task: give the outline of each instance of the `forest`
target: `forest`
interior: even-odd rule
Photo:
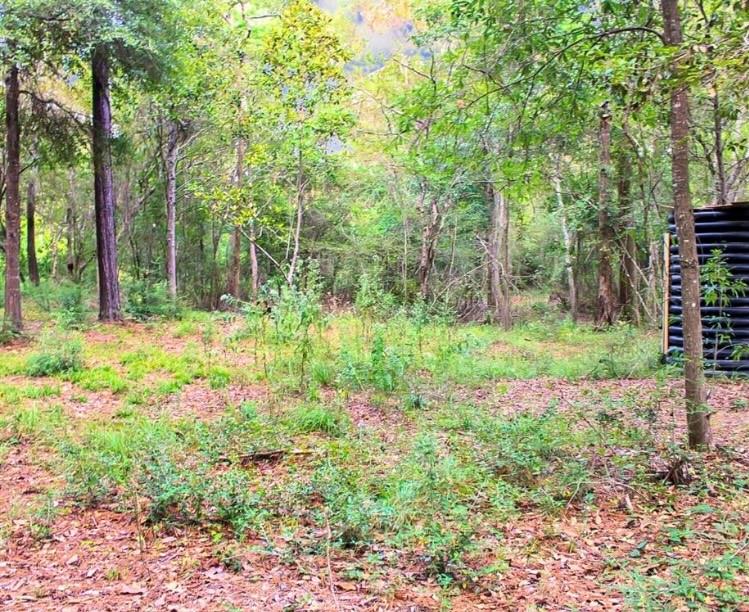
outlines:
[[[10,0],[0,3],[1,112],[0,217],[0,610],[745,610],[749,599],[749,86],[749,2],[745,0]]]

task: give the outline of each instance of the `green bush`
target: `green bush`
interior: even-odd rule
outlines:
[[[305,404],[298,407],[290,414],[288,420],[290,425],[293,430],[302,433],[322,432],[332,436],[339,436],[343,434],[349,423],[347,415],[341,411],[316,404],[310,405]]]
[[[179,306],[167,296],[165,282],[153,283],[147,280],[136,280],[125,284],[125,294],[126,298],[124,311],[135,319],[142,321],[158,317],[177,317],[179,313]]]
[[[82,353],[82,345],[79,340],[66,337],[53,337],[43,339],[41,350],[28,358],[26,365],[26,374],[33,377],[39,377],[78,371],[83,368]]]

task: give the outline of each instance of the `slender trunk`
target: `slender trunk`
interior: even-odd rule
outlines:
[[[99,295],[99,320],[104,321],[117,321],[122,319],[117,261],[117,243],[115,227],[115,205],[112,170],[111,148],[112,130],[112,121],[109,86],[109,67],[106,49],[100,46],[95,49],[92,58],[93,136],[93,150],[97,255]]]
[[[177,300],[177,257],[176,234],[176,193],[179,126],[176,121],[169,120],[166,148],[164,157],[166,180],[166,237],[167,249],[166,268],[168,293],[171,300]]]
[[[239,227],[235,227],[232,232],[231,241],[231,250],[228,289],[227,287],[228,294],[239,300],[241,296],[241,231]]]
[[[610,149],[611,129],[611,117],[607,102],[601,107],[599,134],[600,154],[599,161],[598,243],[598,287],[596,323],[599,327],[609,326],[615,321],[617,308],[613,280],[612,257],[614,237],[611,222],[609,194],[611,155]]]
[[[304,211],[304,182],[301,148],[300,146],[298,157],[297,182],[296,222],[294,231],[293,244],[293,249],[288,276],[288,285],[293,286],[299,254]]]
[[[442,216],[439,207],[437,198],[432,198],[430,202],[429,217],[422,231],[422,239],[420,253],[419,265],[417,273],[420,287],[420,294],[423,299],[427,299],[429,292],[429,284],[431,272],[436,254],[436,245],[441,227],[442,223]]]
[[[75,234],[74,225],[74,212],[72,206],[69,204],[66,210],[66,265],[69,276],[71,280],[75,280],[75,247],[74,238]]]
[[[35,217],[37,193],[37,175],[34,169],[27,187],[26,227],[27,230],[26,235],[27,260],[29,279],[34,285],[38,286],[40,282],[38,263],[36,249]]]
[[[489,254],[489,289],[494,320],[499,323],[504,329],[508,329],[512,326],[509,276],[510,272],[509,237],[509,207],[506,198],[490,181],[487,185],[487,192],[490,202],[490,225]]]
[[[618,160],[618,174],[617,193],[618,197],[622,230],[622,248],[620,264],[619,291],[619,300],[623,314],[630,322],[639,323],[639,310],[637,302],[637,252],[634,231],[634,223],[631,192],[631,170],[630,159],[626,153],[622,153]]]
[[[20,134],[19,103],[19,75],[17,66],[13,65],[9,70],[5,78],[6,152],[7,159],[5,181],[6,190],[5,265],[4,319],[3,329],[15,333],[22,331],[22,317],[20,263],[20,195],[19,189],[20,173]]]
[[[689,186],[689,105],[687,85],[683,82],[677,82],[671,93],[671,118],[672,182],[674,205],[674,214],[678,240],[682,283],[682,290],[685,393],[689,446],[693,448],[704,448],[710,445],[710,423],[705,404],[706,400],[704,378],[702,326],[700,305],[701,297],[700,272],[695,231],[694,212],[692,208]],[[661,7],[664,20],[665,40],[669,46],[678,46],[682,44],[682,36],[678,0],[661,0]],[[672,73],[679,79],[681,72],[679,61],[675,60]]]
[[[570,314],[573,322],[576,322],[578,318],[578,309],[577,286],[575,275],[575,268],[573,258],[573,237],[569,227],[569,222],[566,209],[563,198],[561,186],[561,178],[557,172],[553,179],[556,196],[561,218],[561,225],[564,247],[564,262],[566,273]]]
[[[408,299],[408,253],[409,231],[410,231],[409,224],[409,220],[407,214],[404,209],[403,216],[403,257],[401,271],[402,295],[404,301]]]
[[[716,165],[716,188],[717,204],[722,206],[728,204],[727,197],[727,187],[723,154],[722,129],[722,120],[720,112],[719,96],[717,90],[712,97],[714,128],[715,151]]]
[[[253,302],[257,301],[259,286],[259,272],[257,252],[255,225],[254,220],[251,220],[249,234],[250,238],[249,249],[251,272],[251,290],[250,295]]]

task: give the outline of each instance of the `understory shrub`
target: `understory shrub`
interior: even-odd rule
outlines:
[[[180,310],[179,305],[168,297],[165,282],[154,283],[148,280],[135,280],[125,284],[124,291],[126,297],[124,310],[129,316],[141,321],[156,317],[177,317]]]
[[[35,377],[49,376],[62,373],[75,372],[83,368],[82,352],[83,348],[80,340],[69,336],[48,336],[42,339],[40,350],[29,357],[26,363],[26,374]]]

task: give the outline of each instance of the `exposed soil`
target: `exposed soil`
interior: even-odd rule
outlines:
[[[327,555],[281,556],[283,540],[276,549],[259,540],[233,544],[215,541],[205,530],[185,528],[169,532],[144,527],[136,508],[100,507],[83,511],[66,499],[53,501],[62,509],[50,524],[48,538],[35,537],[26,510],[38,506],[46,491],[61,490],[62,484],[45,465],[50,459],[25,442],[9,447],[0,469],[0,514],[6,517],[0,552],[0,608],[10,610],[439,610],[442,593],[434,579],[425,575],[417,559],[407,555],[391,560],[375,575],[351,576],[350,569],[357,566],[357,553],[329,547]],[[552,520],[533,507],[499,528],[502,550],[483,550],[483,561],[502,566],[503,570],[482,584],[467,585],[450,599],[453,610],[498,610],[545,609],[614,610],[624,608],[615,570],[624,564],[634,564],[642,573],[659,569],[639,564],[637,553],[661,542],[668,527],[700,500],[688,495],[672,496],[667,503],[656,503],[610,481],[594,484],[599,504],[589,512],[571,510]],[[569,382],[549,379],[504,382],[481,389],[461,389],[460,398],[505,415],[521,410],[541,412],[551,406],[572,411],[605,395],[613,400],[631,398],[627,406],[654,407],[665,430],[675,424],[675,436],[682,436],[684,416],[678,408],[682,385],[677,381],[630,380]],[[716,457],[729,445],[736,470],[749,470],[749,382],[710,382]],[[209,420],[246,401],[267,402],[272,395],[265,386],[235,384],[215,390],[201,380],[188,385],[159,404],[146,406],[146,412]],[[408,431],[410,421],[396,404],[376,403],[365,392],[344,397],[341,403],[356,427],[375,430],[386,443],[394,430]],[[121,404],[121,399],[108,392],[86,393],[83,403],[72,385],[61,383],[61,396],[54,399],[71,419],[110,418]],[[696,559],[716,548],[716,541],[706,536],[686,543],[682,555]],[[737,523],[749,519],[749,501],[728,510],[717,496],[709,501],[714,507],[735,513]],[[97,333],[95,341],[105,343],[117,341],[110,333]],[[694,517],[695,524],[705,523],[708,534],[712,515]],[[741,576],[742,591],[749,601],[749,576]],[[4,379],[14,384],[34,384],[22,376]],[[175,340],[175,351],[185,346]],[[330,400],[335,392],[323,391]],[[330,536],[320,533],[320,542]],[[272,463],[261,469],[274,470]]]

